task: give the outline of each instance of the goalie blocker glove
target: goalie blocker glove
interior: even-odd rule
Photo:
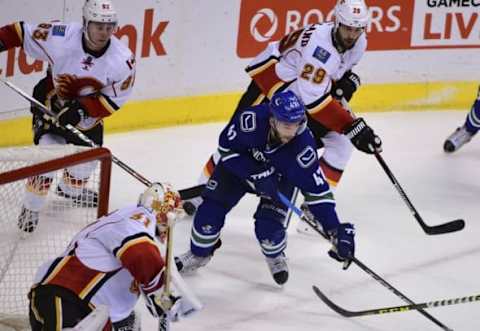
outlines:
[[[338,261],[343,263],[343,269],[346,270],[350,265],[354,256],[355,250],[355,241],[354,243],[355,230],[353,224],[349,223],[341,223],[338,227],[328,232],[329,237],[331,242],[333,246],[328,252],[329,256]]]
[[[354,146],[359,150],[368,154],[373,154],[376,152],[380,152],[383,150],[381,148],[382,144],[381,140],[374,132],[365,122],[363,118],[356,118],[348,128],[344,130],[344,134],[349,138]]]
[[[332,87],[331,94],[335,99],[340,100],[344,97],[347,102],[349,102],[354,94],[361,84],[360,77],[355,73],[349,70],[338,80],[334,82]]]

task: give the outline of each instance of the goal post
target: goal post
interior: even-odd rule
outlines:
[[[38,268],[45,262],[54,258],[64,250],[69,242],[78,231],[98,218],[108,213],[112,156],[107,148],[92,148],[69,145],[50,145],[0,149],[0,331],[3,325],[13,330],[28,329],[28,293],[33,283]],[[19,226],[18,221],[28,189],[27,181],[43,175],[49,177],[49,187],[42,198],[43,206],[39,212],[38,224],[31,233],[27,232]],[[90,171],[87,179],[74,183],[99,196],[94,205],[81,205],[69,196],[58,194],[56,189],[60,182],[65,180],[68,169],[73,169],[87,165]]]

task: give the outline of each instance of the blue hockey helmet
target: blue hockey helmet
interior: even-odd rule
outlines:
[[[281,122],[292,123],[298,123],[306,119],[305,108],[302,101],[291,91],[286,91],[274,95],[271,99],[269,105],[272,116],[277,120]]]

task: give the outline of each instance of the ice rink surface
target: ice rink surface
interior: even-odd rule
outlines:
[[[356,224],[356,257],[413,300],[420,302],[480,294],[480,233],[479,204],[480,140],[476,138],[455,154],[447,155],[442,150],[444,139],[463,122],[467,112],[400,112],[363,114],[367,121],[383,139],[383,157],[425,222],[433,225],[461,218],[466,220],[464,231],[431,237],[424,233],[374,157],[355,151],[336,194],[338,212],[342,221]],[[289,259],[290,279],[283,289],[274,283],[254,236],[252,215],[258,199],[251,195],[240,203],[227,218],[222,234],[223,245],[208,265],[185,280],[205,305],[204,309],[195,315],[172,325],[172,330],[193,331],[263,331],[310,330],[347,331],[424,331],[441,329],[416,311],[347,319],[335,313],[316,297],[311,288],[315,284],[338,304],[352,310],[359,310],[406,304],[355,265],[343,272],[340,264],[327,256],[329,244],[320,237],[307,237],[296,233],[296,216],[290,223],[287,253]],[[194,185],[203,165],[216,146],[218,135],[224,124],[220,123],[110,135],[106,137],[105,146],[111,149],[112,153],[152,181],[169,181],[178,189]],[[480,302],[431,309],[427,311],[455,331],[480,331]],[[110,210],[135,202],[144,186],[114,165]],[[180,254],[189,249],[190,220],[180,220],[175,228],[174,245],[175,254]],[[144,330],[156,330],[156,322],[139,302]]]

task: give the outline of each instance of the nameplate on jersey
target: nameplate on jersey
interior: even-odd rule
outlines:
[[[317,46],[313,54],[313,57],[317,59],[321,62],[325,64],[327,62],[331,55],[331,53],[323,48],[319,46]]]
[[[52,35],[55,36],[65,36],[66,29],[66,25],[55,25],[52,30]]]
[[[316,153],[314,149],[310,146],[307,146],[304,150],[297,155],[297,161],[301,168],[309,168],[316,160]]]

